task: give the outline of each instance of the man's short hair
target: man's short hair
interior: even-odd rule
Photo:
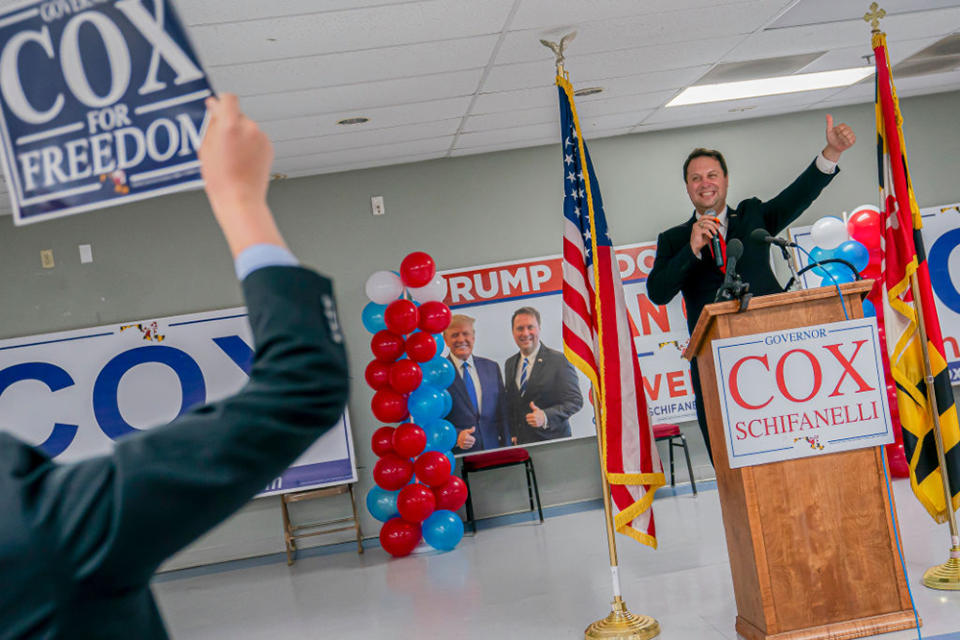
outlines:
[[[475,318],[468,316],[464,314],[455,314],[451,316],[451,319],[447,329],[455,325],[462,324],[469,324],[472,329],[475,323]]]
[[[700,148],[696,148],[687,157],[683,165],[683,179],[685,183],[687,179],[687,170],[690,163],[693,159],[700,157],[708,157],[713,158],[718,161],[725,177],[728,173],[726,162],[722,154],[722,153],[714,149]]]
[[[513,313],[511,320],[511,329],[514,325],[515,318],[519,315],[523,314],[532,316],[536,319],[538,326],[542,324],[540,314],[537,309],[532,307],[526,306],[516,309]]]

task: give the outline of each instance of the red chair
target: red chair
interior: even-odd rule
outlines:
[[[530,510],[534,511],[534,496],[536,500],[536,508],[539,514],[540,523],[544,521],[538,487],[532,460],[527,450],[523,448],[515,447],[501,450],[464,456],[462,460],[462,478],[467,486],[468,494],[466,503],[467,519],[466,524],[470,525],[475,534],[477,530],[472,501],[472,492],[470,488],[468,479],[469,473],[473,473],[524,464],[526,472]]]
[[[660,424],[653,426],[653,434],[656,441],[666,440],[669,441],[669,458],[671,486],[675,486],[674,455],[674,447],[678,447],[682,448],[685,456],[693,494],[697,496],[697,490],[688,449],[685,438],[682,434],[678,425],[672,424]]]

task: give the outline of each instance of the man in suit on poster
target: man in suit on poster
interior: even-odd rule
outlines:
[[[444,340],[450,352],[448,358],[457,370],[457,376],[448,388],[454,406],[446,418],[456,427],[458,434],[455,454],[493,449],[511,445],[506,420],[506,410],[503,379],[498,364],[492,360],[473,355],[475,341],[474,318],[458,314],[452,316],[450,325],[444,332]]]
[[[540,314],[534,307],[522,307],[514,311],[511,322],[513,337],[520,351],[505,362],[506,388],[511,435],[514,444],[532,443],[571,436],[570,417],[582,408],[583,400],[575,370],[561,352],[548,348],[540,342]]]
[[[725,245],[735,237],[744,243],[744,253],[735,267],[754,295],[765,295],[784,291],[770,268],[769,247],[746,242],[751,233],[760,227],[772,235],[778,234],[806,210],[835,176],[841,153],[855,144],[855,135],[847,124],[834,125],[832,116],[826,115],[826,146],[800,176],[770,201],[762,202],[756,197],[742,201],[733,209],[726,204],[728,178],[726,162],[719,151],[699,148],[690,153],[683,165],[683,176],[687,192],[695,211],[687,221],[661,233],[658,238],[655,261],[647,280],[647,289],[650,300],[656,304],[667,304],[678,292],[682,293],[686,308],[688,327],[692,333],[704,306],[712,302],[725,277],[724,268],[717,265],[714,246],[719,247],[720,261],[725,261]],[[703,405],[697,363],[693,360],[691,367],[698,419],[711,462],[712,454]]]

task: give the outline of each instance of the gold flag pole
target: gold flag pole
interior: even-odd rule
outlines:
[[[934,386],[934,378],[928,348],[928,341],[917,276],[915,271],[910,277],[912,294],[916,311],[924,364],[925,383],[928,408],[933,421],[933,430],[951,537],[950,556],[946,563],[929,568],[924,574],[922,583],[929,588],[944,590],[960,590],[960,538],[954,511],[944,445]],[[863,20],[871,24],[873,34],[880,34],[879,21],[887,15],[877,2],[872,2]]]
[[[647,616],[638,616],[630,612],[622,598],[616,544],[615,540],[610,488],[605,469],[601,411],[598,405],[599,391],[593,387],[593,406],[595,419],[604,511],[613,591],[614,596],[611,605],[611,613],[605,617],[590,624],[585,631],[585,640],[605,639],[628,640],[647,640],[658,637],[660,633],[659,623],[654,618]]]
[[[622,598],[609,482],[607,478],[604,458],[603,425],[601,409],[599,405],[599,390],[594,385],[592,395],[601,477],[602,492],[612,584],[613,598],[611,605],[611,613],[605,617],[590,624],[584,632],[585,640],[605,639],[616,640],[648,640],[658,637],[660,633],[659,622],[648,616],[638,616],[630,612]],[[568,78],[563,63],[565,59],[564,52],[566,45],[576,36],[576,32],[571,32],[562,37],[559,43],[543,40],[539,41],[554,52],[558,77]]]
[[[929,568],[924,574],[922,583],[929,588],[944,590],[960,590],[960,541],[950,488],[949,478],[939,414],[935,395],[933,374],[929,355],[927,337],[917,277],[915,271],[911,276],[911,288],[918,319],[918,325],[922,347],[925,373],[925,382],[928,408],[933,419],[933,429],[940,472],[944,491],[945,503],[951,536],[950,556],[946,563]]]

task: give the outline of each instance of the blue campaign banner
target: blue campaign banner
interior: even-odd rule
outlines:
[[[114,442],[132,433],[162,425],[201,403],[217,401],[238,391],[246,382],[252,365],[253,345],[245,307],[161,318],[54,333],[0,340],[0,428],[39,448],[59,462],[69,462],[110,452]],[[339,422],[316,441],[286,471],[264,488],[260,496],[355,482],[357,477],[349,417],[345,411]]]
[[[18,4],[0,11],[0,129],[3,167],[8,179],[15,224],[20,225],[124,203],[202,186],[197,155],[205,124],[204,99],[211,94],[210,84],[170,3],[166,0],[48,0]]]

